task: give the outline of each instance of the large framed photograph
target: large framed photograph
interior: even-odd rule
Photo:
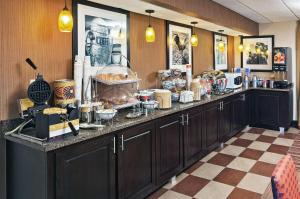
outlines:
[[[75,24],[73,34],[73,56],[78,55],[82,60],[86,56],[90,56],[92,69],[90,70],[95,74],[100,69],[105,66],[108,66],[114,64],[122,64],[123,66],[127,66],[127,60],[121,58],[124,56],[129,59],[129,15],[128,11],[116,8],[113,8],[88,1],[77,0],[73,2],[73,7],[75,14]]]
[[[242,43],[244,47],[244,50],[241,56],[242,67],[246,67],[251,69],[253,71],[272,71],[273,59],[274,37],[273,35],[265,35],[263,36],[246,36],[242,37]]]
[[[183,72],[187,71],[186,70],[186,65],[190,64],[191,66],[192,64],[192,47],[190,41],[190,40],[192,33],[192,28],[189,26],[167,21],[167,68],[170,69],[179,69]]]
[[[214,33],[214,44],[213,42],[214,50],[214,54],[213,52],[214,58],[214,69],[216,70],[227,71],[228,69],[228,40],[227,35],[225,35],[218,33]],[[221,44],[222,43],[224,44]]]

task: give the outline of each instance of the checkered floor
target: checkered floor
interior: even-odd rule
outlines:
[[[177,181],[175,185],[167,184],[149,197],[148,199],[189,199],[193,198],[202,199],[221,199],[225,198],[236,199],[250,199],[260,198],[270,183],[270,177],[277,162],[288,152],[299,132],[297,129],[291,128],[283,135],[279,135],[279,131],[274,131],[255,128],[247,128],[226,142],[223,149],[218,149],[212,152],[177,177]]]

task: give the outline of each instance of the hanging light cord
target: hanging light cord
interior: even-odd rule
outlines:
[[[151,16],[151,13],[149,13],[148,18],[149,28],[151,26],[150,24],[151,20],[150,22],[151,18],[150,20]]]
[[[65,1],[65,5],[64,10],[67,10],[67,5],[66,0]]]

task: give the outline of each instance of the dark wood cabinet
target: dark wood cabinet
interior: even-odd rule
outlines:
[[[156,171],[155,166],[155,127],[153,122],[143,124],[135,127],[127,129],[124,131],[119,133],[118,136],[119,145],[118,150],[118,188],[119,198],[143,198],[152,192],[155,188],[155,175]]]
[[[116,191],[115,176],[115,163],[116,157],[114,153],[114,136],[109,136],[105,137],[102,137],[96,140],[71,146],[57,153],[56,158],[56,199],[80,199],[84,198],[95,199],[102,198],[111,199],[115,198]]]
[[[240,131],[247,125],[276,130],[280,127],[288,128],[291,122],[293,110],[292,91],[274,91],[257,89],[231,95],[225,98],[168,115],[115,132],[65,147],[46,152],[14,141],[7,141],[6,145],[7,161],[7,198],[55,199],[80,199],[84,198],[95,199],[101,198],[110,199],[118,198],[123,199],[144,198],[186,168],[214,149]]]
[[[225,142],[229,139],[230,139],[231,132],[232,116],[232,101],[230,100],[225,100],[220,102],[221,103],[219,119],[219,127],[218,132],[219,130],[219,141],[221,142]]]
[[[156,156],[157,176],[158,184],[162,184],[169,180],[172,177],[179,173],[183,166],[182,133],[181,114],[172,114],[174,115],[167,116],[159,119],[156,123]]]
[[[239,94],[233,97],[232,102],[232,124],[231,135],[229,136],[232,136],[241,131],[247,124],[247,117],[248,113],[246,99],[246,94],[244,93],[240,94]]]
[[[219,120],[219,116],[220,106],[221,108],[220,102],[215,102],[203,106],[203,135],[204,139],[203,140],[204,144],[204,148],[206,151],[210,151],[216,148],[219,144],[219,138],[218,134],[219,130],[219,124],[218,126]]]
[[[202,118],[203,116],[201,107],[197,107],[187,111],[186,110],[182,116],[183,125],[184,129],[183,131],[184,149],[184,166],[185,168],[191,165],[200,159],[203,154],[203,137],[202,130],[203,120]]]
[[[286,92],[270,91],[266,92],[262,91],[256,91],[254,97],[254,113],[252,126],[270,129],[279,130],[279,127],[284,127],[286,130],[290,126],[292,119],[292,112],[293,114],[292,106],[293,102],[292,95],[292,89],[290,92]]]

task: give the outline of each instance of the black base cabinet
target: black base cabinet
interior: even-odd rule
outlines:
[[[203,111],[203,140],[204,150],[206,151],[210,151],[218,147],[219,145],[219,118],[220,106],[221,108],[220,102],[215,102],[205,105],[204,104]]]
[[[194,163],[200,159],[203,155],[204,154],[202,126],[203,126],[203,114],[202,109],[201,107],[197,107],[190,110],[184,112],[182,116],[183,133],[184,147],[184,167],[186,168]]]
[[[115,166],[116,157],[113,152],[114,151],[113,136],[109,136],[94,141],[70,147],[57,153],[56,158],[56,199],[80,199],[84,198],[95,199],[102,198],[111,199],[115,198],[116,193],[115,182],[116,175]]]
[[[148,123],[124,130],[118,134],[118,142],[119,140],[118,149],[118,198],[135,198],[139,199],[144,197],[151,193],[155,188],[156,184],[155,179],[156,179],[155,158],[155,126],[153,122]]]
[[[254,93],[253,98],[253,107],[251,108],[253,112],[251,126],[270,129],[279,130],[279,127],[283,127],[287,130],[291,124],[292,119],[293,115],[293,100],[292,89],[288,92],[270,91],[266,92],[259,90]]]
[[[278,130],[278,126],[288,128],[292,119],[292,91],[288,92],[251,90],[237,94],[206,104],[195,107],[173,114],[169,115],[116,132],[53,151],[45,152],[11,141],[7,141],[7,162],[7,198],[12,199],[28,198],[33,199],[80,199],[84,198],[93,199],[103,198],[108,199],[135,199],[144,198],[175,176],[210,152],[240,131],[247,125]]]
[[[218,128],[219,134],[219,142],[223,143],[230,139],[232,132],[232,106],[233,104],[231,100],[227,99],[220,102],[221,103],[220,106],[219,111],[220,109],[219,118],[219,124],[218,122],[219,130]]]
[[[247,124],[248,112],[246,98],[246,94],[244,93],[240,94],[239,94],[233,97],[232,102],[232,120],[231,124],[232,127],[230,137],[241,131],[248,123]]]
[[[178,174],[182,170],[183,166],[183,162],[182,129],[182,119],[181,114],[175,114],[173,115],[164,117],[158,120],[156,124],[156,155],[157,181],[159,185],[163,184],[169,180],[172,177]]]

